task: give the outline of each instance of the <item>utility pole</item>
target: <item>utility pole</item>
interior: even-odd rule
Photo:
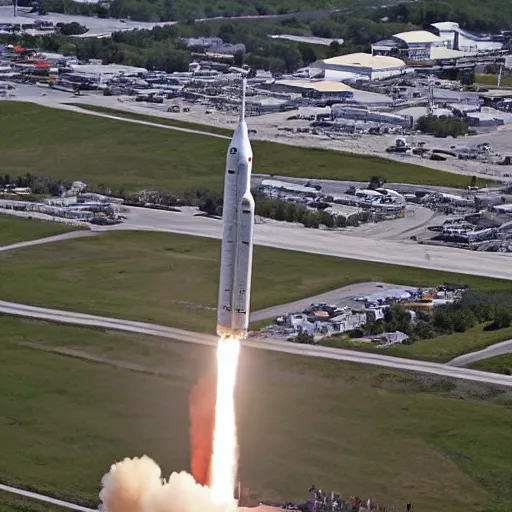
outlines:
[[[434,77],[432,74],[429,78],[428,89],[428,98],[427,115],[432,116],[434,112]]]
[[[17,0],[13,0],[13,12],[15,18],[17,15]]]

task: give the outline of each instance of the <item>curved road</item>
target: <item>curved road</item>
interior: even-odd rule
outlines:
[[[251,339],[243,342],[246,346],[257,349],[270,350],[298,355],[382,366],[395,369],[421,372],[451,378],[461,379],[503,386],[512,387],[512,376],[494,374],[452,366],[380,355],[319,346],[303,345],[273,340],[264,340]],[[213,345],[217,344],[217,337],[213,335],[192,332],[165,326],[98,316],[44,308],[0,301],[0,312],[8,314],[82,326],[92,326],[162,337],[196,344]]]
[[[474,362],[501,355],[507,354],[512,352],[512,340],[505,341],[494,344],[484,349],[459,356],[455,358],[448,363],[447,364],[458,367],[462,367]]]

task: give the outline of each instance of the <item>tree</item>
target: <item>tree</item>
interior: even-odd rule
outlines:
[[[309,334],[305,331],[301,329],[294,340],[298,343],[305,344],[313,344],[314,342],[314,336]]]
[[[473,84],[475,80],[475,73],[474,69],[473,69],[462,72],[461,71],[460,77],[460,81],[462,85],[466,85],[468,86]]]
[[[428,339],[433,338],[436,334],[434,329],[430,323],[425,321],[418,321],[415,325],[413,331],[414,338],[419,339]]]
[[[455,332],[461,333],[466,331],[474,326],[476,322],[476,318],[472,311],[468,308],[458,308],[453,311],[453,328]]]
[[[492,324],[489,326],[489,330],[495,330],[502,329],[510,327],[512,320],[512,313],[510,310],[503,307],[496,308],[496,310]]]
[[[400,331],[410,335],[411,329],[411,314],[402,306],[398,304],[394,304],[387,308],[386,310],[384,318],[386,330],[391,332],[396,331]]]
[[[368,185],[368,189],[374,190],[378,188],[380,188],[386,183],[386,179],[382,177],[378,176],[372,176],[372,177]]]
[[[239,67],[243,66],[245,59],[245,55],[243,51],[237,51],[234,56],[234,65]]]
[[[341,46],[339,42],[337,41],[332,41],[329,46],[328,55],[328,57],[332,57],[340,55],[341,51]]]

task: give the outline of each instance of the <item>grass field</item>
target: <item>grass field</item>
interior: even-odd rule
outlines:
[[[496,373],[511,375],[512,373],[512,354],[505,354],[503,355],[497,356],[475,362],[466,366],[469,368]]]
[[[197,130],[201,131],[229,136],[232,136],[233,130],[209,125],[183,121],[144,114],[132,112],[100,106],[77,103],[71,103],[69,104],[80,108],[86,110],[113,115],[120,117],[151,122],[155,122],[159,124]]]
[[[205,238],[165,233],[116,231],[86,238],[63,241],[0,254],[0,278],[3,300],[8,300],[109,316],[153,322],[193,330],[214,332],[218,288],[220,241]],[[256,246],[254,250],[254,262],[252,296],[252,311],[285,303],[357,282],[378,281],[415,286],[440,285],[445,282],[465,284],[480,290],[510,289],[510,282],[385,264],[343,259]]]
[[[348,348],[387,355],[432,361],[442,363],[447,362],[460,355],[469,352],[480,350],[490,345],[507,340],[512,339],[512,327],[495,331],[484,331],[485,325],[479,325],[463,333],[459,333],[441,336],[431,339],[417,341],[412,345],[399,345],[390,347],[383,349],[377,349],[370,344],[366,343],[349,342],[338,340],[329,341],[324,344],[331,346],[342,348]]]
[[[252,499],[304,499],[309,484],[372,498],[402,511],[406,500],[412,501],[416,510],[484,511],[505,512],[512,506],[512,429],[511,393],[462,382],[454,382],[350,364],[246,349],[242,351],[237,396],[241,454],[240,475],[243,486],[251,489]],[[15,485],[21,485],[91,505],[96,504],[100,479],[111,463],[126,456],[149,454],[163,466],[164,473],[189,467],[187,396],[192,385],[211,368],[214,354],[211,348],[133,335],[55,325],[1,316],[2,357],[0,361],[0,438],[10,442],[3,444],[0,462],[0,480]],[[68,357],[48,351],[68,351]],[[139,371],[125,369],[135,363]]]
[[[476,76],[476,82],[480,84],[495,86],[497,85],[497,75],[489,75],[481,74]],[[512,76],[508,75],[503,76],[501,86],[506,87],[512,87]]]
[[[0,512],[62,512],[63,508],[61,507],[54,506],[31,499],[19,497],[18,496],[0,491]]]
[[[78,179],[96,187],[102,185],[126,192],[150,189],[177,191],[203,188],[220,192],[222,188],[227,141],[211,137],[155,128],[58,110],[25,103],[3,102],[0,106],[0,172],[15,175],[29,172],[67,180]],[[368,180],[375,175],[383,176],[390,182],[396,182],[453,186],[468,186],[468,177],[373,157],[360,156],[325,150],[301,148],[256,140],[253,145],[255,160],[254,172],[310,178],[322,178],[352,180]]]
[[[64,233],[80,229],[76,227],[71,227],[56,223],[42,221],[34,219],[26,219],[17,217],[13,217],[5,215],[0,215],[0,247],[24,241],[37,239]]]

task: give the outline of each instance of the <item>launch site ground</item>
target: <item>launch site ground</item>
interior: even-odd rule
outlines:
[[[60,235],[64,240],[49,239],[48,243],[14,250],[0,250],[0,279],[2,283],[2,300],[112,317],[149,322],[193,331],[214,332],[220,241],[204,238],[168,233],[124,230],[104,233],[72,232]],[[322,299],[327,301],[367,293],[375,282],[419,286],[434,285],[445,282],[468,284],[472,289],[482,291],[510,289],[509,281],[370,262],[329,257],[256,246],[252,305],[255,323],[283,313],[290,302],[299,301],[303,304]],[[419,341],[413,344],[379,349],[377,353],[445,363],[464,353],[475,351],[512,338],[512,328],[486,332],[482,324],[467,332]],[[0,216],[0,231],[11,231],[15,225],[22,240],[25,226],[30,234],[45,223]],[[351,347],[347,342],[336,342],[338,346]],[[364,347],[365,352],[375,350],[371,347]]]
[[[48,237],[70,232],[78,228],[50,222],[29,222],[25,219],[13,217],[0,216],[0,247],[9,245],[20,242]]]
[[[344,137],[340,140],[306,134],[297,135],[278,130],[284,126],[307,126],[307,122],[286,121],[291,113],[283,112],[248,118],[249,128],[258,132],[250,137],[257,141],[272,141],[291,146],[297,149],[301,147],[314,147],[318,149],[342,149],[354,154],[379,157],[381,160],[398,163],[409,162],[415,166],[467,176],[478,176],[484,179],[511,179],[508,167],[501,167],[484,162],[452,160],[442,162],[394,155],[384,150],[396,141],[392,135],[382,136]],[[31,85],[17,85],[15,100],[33,102],[53,107],[73,109],[65,104],[81,105],[85,108],[106,112],[117,111],[117,115],[177,126],[188,126],[192,123],[200,131],[227,134],[235,128],[236,116],[231,113],[213,111],[207,107],[194,105],[188,113],[171,113],[159,110],[159,106],[142,106],[131,98],[121,101],[116,97],[107,97],[92,93],[86,93],[81,97],[74,96],[68,92],[47,89]],[[485,133],[466,139],[455,140],[448,138],[443,140],[423,134],[416,139],[431,146],[448,149],[454,144],[459,145],[475,144],[492,141],[493,147],[504,154],[508,154],[510,149],[509,143],[512,132],[509,125],[492,134]],[[342,173],[351,172],[349,168],[344,170],[340,169]],[[427,183],[436,184],[433,179]],[[442,183],[437,179],[437,185]]]
[[[506,511],[511,499],[509,462],[512,455],[510,392],[481,385],[386,370],[380,368],[318,360],[247,349],[242,352],[238,393],[238,408],[241,454],[240,476],[244,486],[252,490],[251,500],[304,500],[307,488],[313,481],[348,494],[368,495],[392,507],[410,500],[421,510],[436,510],[440,505],[455,512],[482,509],[491,502],[494,510]],[[95,507],[99,477],[115,459],[146,453],[156,459],[167,472],[188,467],[188,420],[186,416],[188,390],[212,360],[211,348],[128,334],[42,323],[2,316],[0,320],[3,342],[0,377],[2,389],[10,391],[0,396],[0,408],[4,420],[0,424],[0,438],[10,440],[3,445],[0,476],[3,481]]]
[[[224,176],[217,169],[223,169],[226,140],[220,138],[169,130],[71,112],[65,112],[27,103],[1,102],[0,124],[10,129],[3,131],[0,146],[2,153],[2,168],[14,174],[38,171],[54,178],[69,180],[78,179],[94,187],[105,183],[107,176],[110,187],[130,191],[159,188],[169,190],[202,188],[221,191]],[[253,172],[300,177],[366,181],[375,175],[384,176],[388,182],[468,187],[470,180],[468,176],[433,170],[416,165],[388,160],[374,156],[369,157],[319,149],[314,150],[266,141],[253,141],[253,148],[258,164]],[[90,160],[90,154],[94,154],[94,165]]]
[[[389,506],[401,507],[409,500],[420,510],[508,512],[512,506],[511,388],[378,367],[246,348],[243,352],[238,396],[241,443],[241,480],[254,500],[304,500],[310,483],[352,495],[370,496]],[[147,453],[168,472],[189,467],[187,401],[189,390],[212,358],[211,347],[106,329],[64,326],[0,314],[0,389],[0,439],[7,439],[0,462],[0,481],[96,507],[99,479],[115,460]],[[218,239],[219,220],[135,208],[125,224],[75,235],[76,228],[0,216],[0,300],[155,323],[202,332],[214,332],[220,246]],[[16,175],[30,172],[112,188],[221,189],[226,140],[26,105],[4,104],[0,109],[0,173]],[[476,291],[510,290],[511,267],[506,255],[423,247],[406,240],[400,229],[343,234],[275,225],[256,225],[252,311],[287,303],[355,283],[381,282],[421,286],[446,282],[467,284]],[[467,187],[468,177],[387,161],[260,142],[254,145],[261,163],[256,172],[321,177],[365,180],[384,173],[389,180]],[[385,354],[445,362],[461,354],[512,338],[512,328],[485,332],[481,324],[466,332],[390,349]],[[2,246],[57,235],[63,240],[3,251]],[[506,355],[472,364],[492,371],[509,362]],[[0,510],[28,504],[0,493]],[[432,269],[362,260],[379,258]],[[261,245],[287,245],[293,252]],[[347,254],[350,259],[311,253]],[[440,268],[456,268],[463,273],[441,272]],[[29,503],[30,511],[50,510]],[[501,280],[471,274],[504,276]]]

